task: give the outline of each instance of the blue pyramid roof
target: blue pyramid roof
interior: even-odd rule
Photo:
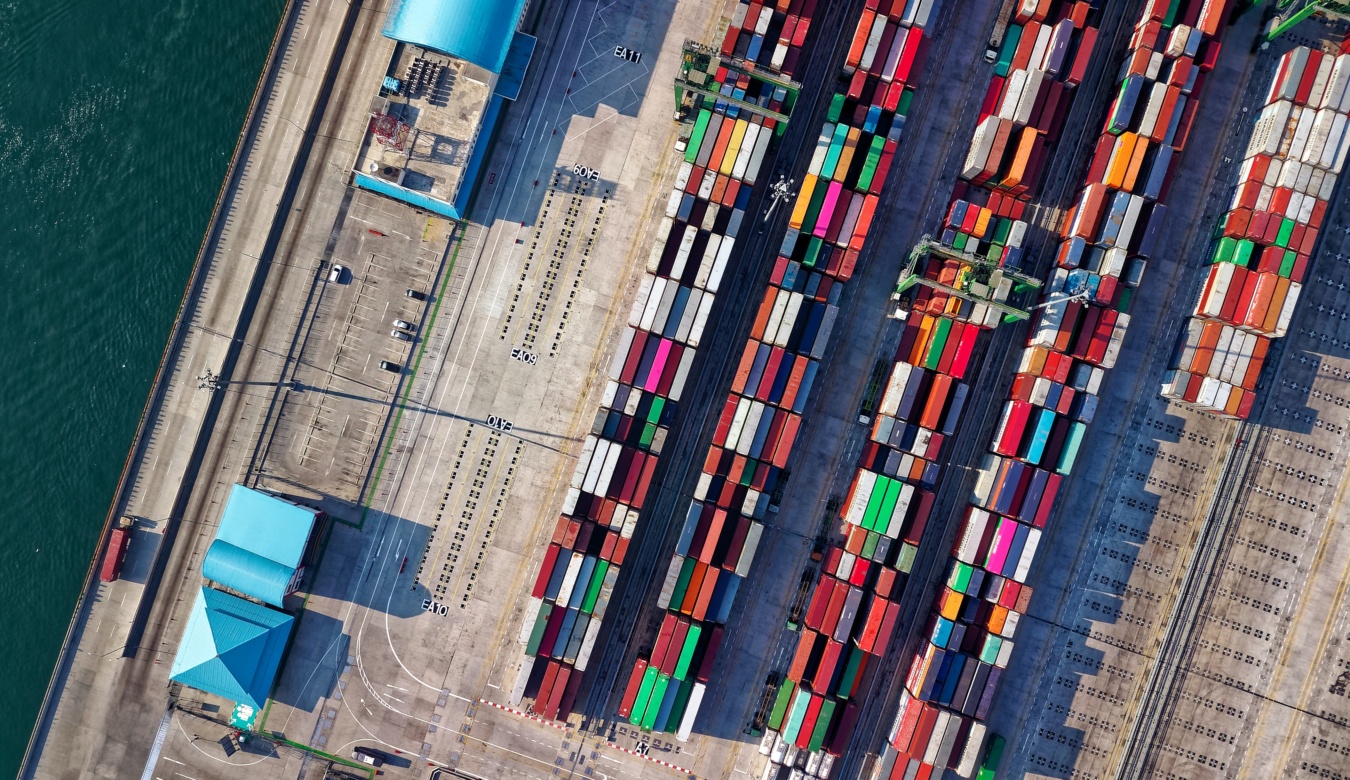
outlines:
[[[190,687],[261,709],[271,689],[294,622],[292,616],[204,586],[198,594],[170,673],[170,679]]]

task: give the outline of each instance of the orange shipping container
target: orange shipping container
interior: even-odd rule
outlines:
[[[1136,140],[1134,150],[1124,177],[1123,190],[1133,192],[1146,154],[1150,145],[1146,138],[1141,137]]]
[[[1109,163],[1105,180],[1105,184],[1112,189],[1120,190],[1124,188],[1124,182],[1138,137],[1134,132],[1126,132],[1119,137]]]

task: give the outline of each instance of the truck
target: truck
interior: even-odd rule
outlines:
[[[104,582],[118,581],[131,538],[131,532],[134,526],[134,518],[124,515],[119,520],[112,532],[103,558],[100,573],[100,579]]]

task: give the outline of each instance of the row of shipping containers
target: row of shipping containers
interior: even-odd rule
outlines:
[[[1186,321],[1169,371],[1164,377],[1162,395],[1190,407],[1237,420],[1247,418],[1254,402],[1256,382],[1271,340],[1287,333],[1337,181],[1350,150],[1350,54],[1330,54],[1300,46],[1279,58],[1260,112],[1256,115],[1228,212],[1223,216],[1210,255],[1211,262],[1191,316]]]
[[[827,549],[819,579],[810,593],[795,653],[769,713],[761,751],[770,757],[770,765],[787,764],[827,767],[848,747],[863,702],[858,699],[865,672],[882,658],[894,636],[905,579],[913,567],[933,505],[935,487],[947,454],[943,447],[954,434],[971,390],[965,381],[980,334],[1000,323],[1000,312],[986,304],[954,296],[930,286],[918,285],[907,305],[907,322],[878,401],[869,436],[842,507],[843,538]],[[976,183],[959,182],[944,223],[943,243],[1000,264],[1018,264],[1027,225],[1021,219],[1033,181],[1016,188],[985,176]],[[1098,32],[1088,19],[1096,14],[1085,4],[1042,3],[1018,17],[1007,40],[1008,61],[1043,63],[1051,37],[1055,37],[1052,72],[1070,55],[1089,57]],[[959,260],[929,256],[916,271],[922,276],[949,288],[964,288],[973,267]],[[1057,82],[1050,115],[1067,110],[1071,93],[1060,95],[1064,84]],[[1004,69],[985,102],[989,107],[1005,88]],[[1058,132],[1039,143],[1039,150],[1052,150]],[[1049,95],[1049,90],[1037,99],[1034,86],[1026,93],[1033,104]],[[983,144],[979,128],[971,145]]]
[[[837,317],[843,286],[855,270],[899,141],[923,52],[923,32],[912,23],[930,18],[937,8],[933,0],[869,2],[859,17],[840,90],[833,97],[789,218],[769,283],[757,307],[750,334],[739,360],[657,601],[666,614],[662,625],[689,625],[685,635],[702,673],[711,667],[738,591],[750,571],[764,529],[763,521],[786,466]],[[695,722],[708,679],[695,674],[678,681],[668,663],[657,663],[662,650],[659,634],[654,648],[632,667],[618,714],[639,727],[664,730],[686,740]],[[797,711],[803,747],[825,741],[834,708],[804,703]],[[837,658],[829,662],[843,674],[850,660]]]
[[[721,45],[721,55],[779,73],[792,74],[797,70],[801,50],[807,38],[818,0],[755,0],[739,0]]]
[[[949,770],[970,778],[983,759],[987,734],[984,722],[1013,651],[1016,630],[1032,595],[1026,584],[1063,482],[1074,469],[1106,372],[1114,363],[1129,324],[1130,289],[1141,281],[1146,255],[1140,250],[1145,234],[1157,230],[1167,186],[1149,189],[1154,165],[1166,168],[1156,176],[1169,181],[1188,134],[1189,119],[1172,118],[1195,113],[1204,78],[1218,56],[1218,38],[1229,7],[1224,0],[1148,0],[1136,26],[1099,145],[1078,203],[1066,221],[1056,263],[1043,295],[1044,305],[1029,337],[993,437],[984,456],[919,647],[905,668],[904,690],[882,755],[881,778],[928,778]],[[1162,114],[1175,128],[1156,133]],[[1118,177],[1110,171],[1122,166],[1137,173]],[[1121,163],[1126,152],[1140,163]]]
[[[782,123],[736,104],[706,96],[696,101],[693,126],[629,316],[609,371],[602,402],[575,466],[562,509],[533,584],[519,638],[526,656],[510,698],[513,704],[532,697],[531,710],[549,720],[567,716],[589,661],[615,584],[648,497],[668,431],[676,418],[708,320],[738,237],[747,222],[745,210]],[[721,96],[751,103],[782,115],[791,112],[790,97],[781,86],[723,65],[710,75],[707,86]],[[804,35],[812,3],[792,10]]]

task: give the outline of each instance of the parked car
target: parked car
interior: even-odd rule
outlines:
[[[345,276],[347,269],[342,265],[334,265],[330,270],[328,277],[328,281],[332,283],[341,283]]]
[[[386,360],[382,360],[380,363],[380,368],[391,373],[399,373],[403,370],[401,364]]]
[[[395,328],[406,330],[413,330],[413,325],[406,321],[399,319],[394,319],[392,322]]]
[[[397,329],[392,329],[390,335],[398,340],[405,342],[412,342],[412,337],[410,333],[406,331]]]
[[[412,289],[407,289],[405,293],[406,297],[419,301],[425,301],[427,298],[427,294],[418,290]]]
[[[382,752],[369,748],[359,746],[354,749],[353,754],[354,759],[370,766],[379,767],[384,763],[385,757]]]

